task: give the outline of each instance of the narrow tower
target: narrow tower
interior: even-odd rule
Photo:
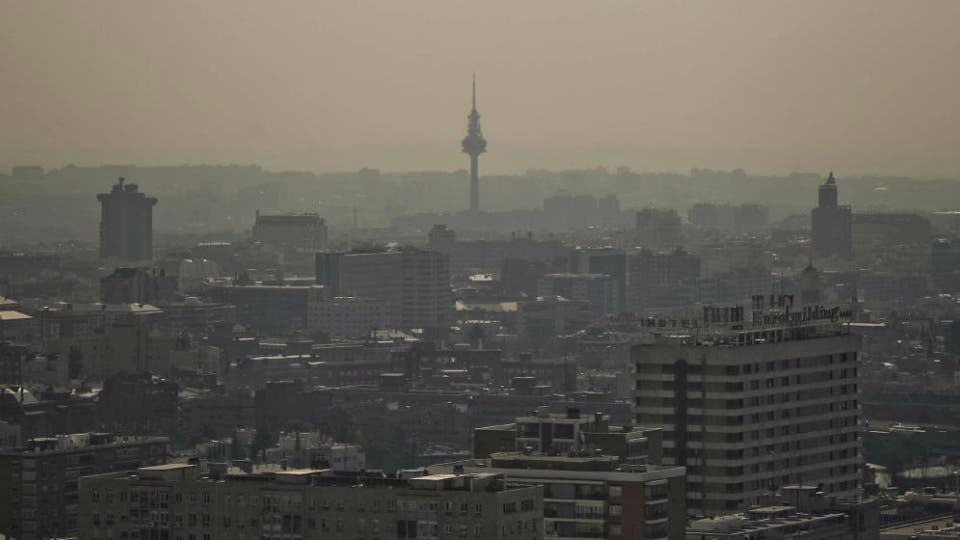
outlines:
[[[478,158],[480,154],[485,152],[487,143],[482,134],[480,124],[480,116],[477,110],[476,103],[476,92],[475,75],[473,79],[472,104],[472,108],[468,118],[468,126],[467,135],[462,141],[462,151],[470,156],[470,210],[475,213],[479,208],[479,190],[478,167]]]
[[[153,259],[152,211],[157,202],[157,198],[149,197],[139,191],[137,184],[125,183],[122,177],[112,187],[110,192],[98,194],[97,197],[101,204],[100,243],[100,257],[115,257],[126,262],[147,261]]]

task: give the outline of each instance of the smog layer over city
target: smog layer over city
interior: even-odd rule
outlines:
[[[253,1],[0,1],[0,539],[263,540],[573,540],[960,540],[960,2],[953,0],[729,0]]]

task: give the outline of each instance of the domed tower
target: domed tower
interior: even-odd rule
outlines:
[[[831,171],[825,183],[819,186],[818,199],[818,206],[822,208],[834,208],[838,206],[838,197],[836,181],[832,171]]]
[[[470,168],[470,210],[475,213],[479,208],[479,190],[478,167],[478,158],[480,154],[485,152],[487,143],[482,134],[480,124],[480,117],[476,105],[476,90],[475,77],[474,75],[472,93],[472,109],[468,117],[468,124],[467,135],[462,141],[462,151],[470,156],[471,167]]]

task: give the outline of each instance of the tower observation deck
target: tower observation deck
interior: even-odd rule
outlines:
[[[487,143],[482,134],[480,124],[480,115],[477,109],[476,102],[476,85],[474,76],[472,91],[472,108],[468,118],[467,136],[462,141],[462,151],[470,156],[470,210],[475,213],[479,208],[479,190],[478,161],[479,155],[485,152]]]

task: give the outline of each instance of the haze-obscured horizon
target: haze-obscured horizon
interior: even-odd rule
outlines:
[[[513,173],[531,168],[632,167],[639,170],[686,171],[695,166],[772,173],[837,169],[848,175],[960,176],[960,65],[955,61],[960,50],[960,3],[949,1],[909,2],[848,1],[844,2],[447,2],[239,2],[232,0],[141,3],[110,1],[44,3],[0,1],[0,166],[120,163],[170,165],[185,163],[256,163],[272,169],[324,171],[374,167],[386,170],[454,170],[467,166],[458,144],[465,131],[471,72],[477,71],[480,112],[490,151],[481,158],[481,174]]]

